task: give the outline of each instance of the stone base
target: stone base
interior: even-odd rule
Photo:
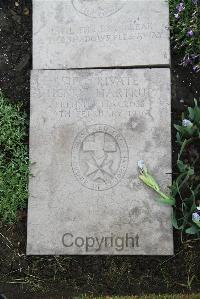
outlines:
[[[32,71],[31,86],[30,158],[32,163],[31,170],[33,175],[30,179],[30,194],[28,212],[28,231],[27,254],[40,255],[167,255],[173,254],[173,237],[170,217],[172,209],[155,201],[157,195],[143,184],[138,178],[137,161],[143,159],[164,190],[171,182],[171,144],[170,69],[156,69],[74,70],[60,70]]]

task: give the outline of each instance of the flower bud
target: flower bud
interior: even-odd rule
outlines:
[[[183,119],[182,124],[182,126],[187,127],[191,127],[193,124],[191,121],[187,119]]]

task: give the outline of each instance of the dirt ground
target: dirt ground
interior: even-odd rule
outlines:
[[[68,256],[58,257],[54,256],[44,257],[29,257],[25,256],[26,236],[26,211],[19,222],[12,226],[4,226],[0,224],[0,293],[4,293],[8,299],[31,298],[53,298],[69,298],[75,294],[106,294],[127,295],[159,293],[195,293],[200,292],[200,265],[199,261],[200,241],[184,236],[182,242],[180,232],[174,232],[175,255],[171,257],[147,256],[122,256],[118,257],[104,256],[97,257],[93,256],[82,257],[76,256],[72,257]],[[31,0],[20,0],[16,1],[8,0],[0,0],[0,87],[4,94],[12,101],[19,101],[23,103],[26,110],[29,114],[29,94],[31,62],[31,37],[32,33]],[[192,104],[194,97],[199,99],[200,91],[200,75],[192,73],[190,69],[186,69],[179,65],[179,57],[172,52],[172,123],[176,122],[187,106]],[[174,140],[175,133],[172,128],[173,144],[173,171],[176,171],[175,163],[176,163],[177,150]]]

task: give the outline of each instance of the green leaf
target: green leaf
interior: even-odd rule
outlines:
[[[194,109],[190,107],[188,108],[189,114],[190,121],[191,119],[193,122],[194,118],[194,114],[195,116]]]
[[[189,168],[188,173],[189,177],[190,176],[194,175],[194,169],[193,168]]]
[[[160,198],[156,198],[155,200],[163,204],[173,206],[175,204],[175,200],[174,199],[169,197],[167,198],[168,197],[162,198],[164,197],[158,197]]]
[[[186,171],[187,167],[187,165],[183,163],[183,161],[182,160],[178,160],[177,163],[178,168],[181,173]]]
[[[185,232],[188,234],[196,234],[200,233],[200,231],[196,225],[192,225],[191,227],[186,229]]]
[[[174,126],[177,131],[181,133],[184,133],[183,127],[179,125],[177,125],[175,124]]]
[[[200,221],[193,221],[198,227],[200,232]]]
[[[185,147],[189,141],[185,139],[182,144],[181,147],[178,157],[178,160],[180,160],[180,158],[185,148]]]
[[[150,187],[156,191],[160,190],[159,189],[159,186],[153,177],[148,174],[144,175],[146,174],[143,174],[138,177],[146,184],[146,185]]]
[[[183,225],[179,226],[178,225],[178,224],[175,211],[173,211],[171,219],[173,227],[177,229],[177,230],[181,230],[183,227]]]
[[[176,137],[177,142],[180,143],[181,141],[181,137],[179,132],[177,132]]]

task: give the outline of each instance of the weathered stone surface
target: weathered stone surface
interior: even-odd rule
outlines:
[[[76,68],[99,67],[125,66],[156,65],[169,65],[170,58],[169,49],[169,33],[168,29],[169,21],[168,2],[164,0],[73,0],[33,0],[33,69],[57,69]]]
[[[170,218],[171,209],[158,203],[153,199],[157,196],[138,180],[137,161],[143,158],[163,188],[170,184],[171,176],[170,97],[170,69],[116,69],[114,70],[63,70],[32,71],[31,90],[30,154],[32,165],[31,169],[33,176],[30,180],[30,191],[28,221],[28,235],[27,254],[119,254],[134,255],[138,254],[153,255],[168,255],[173,253],[173,242]]]

